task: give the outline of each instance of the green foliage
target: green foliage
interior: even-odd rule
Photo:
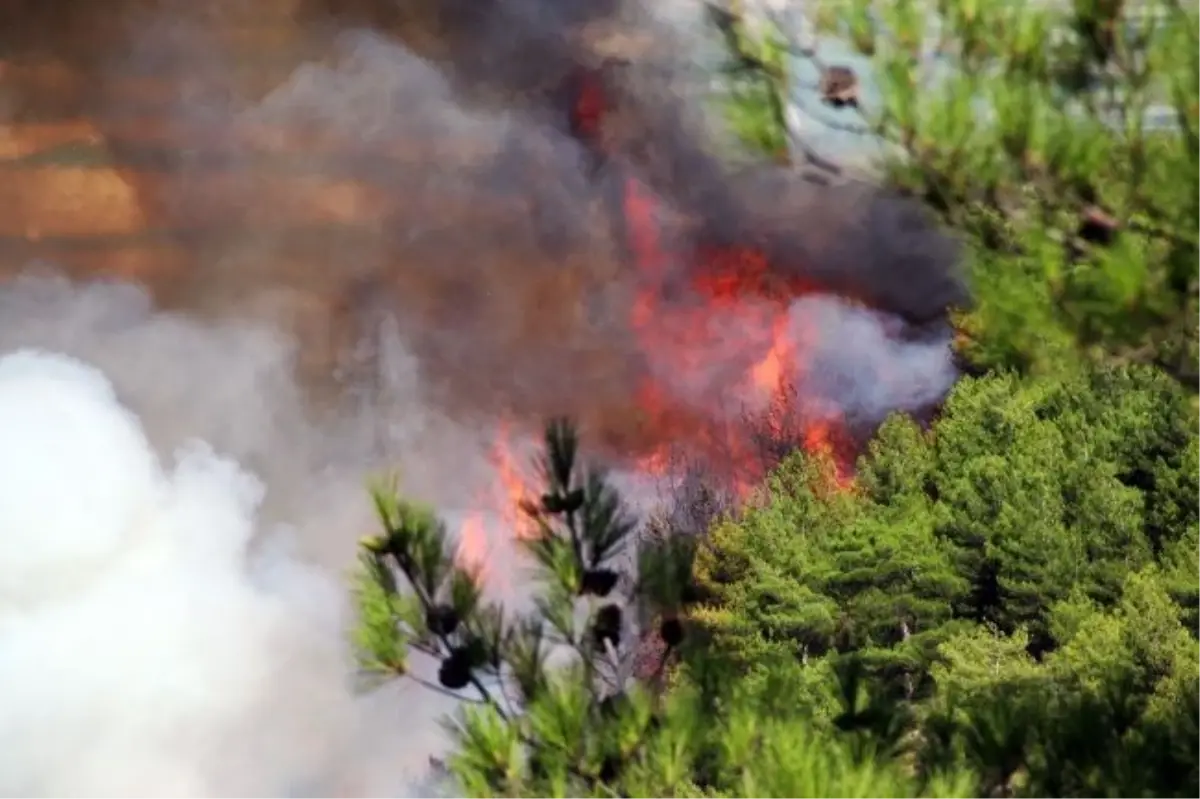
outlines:
[[[791,148],[787,134],[786,101],[790,88],[787,41],[773,28],[750,31],[740,12],[740,3],[734,2],[730,11],[709,5],[709,15],[724,38],[728,59],[722,70],[724,89],[719,95],[718,112],[738,140],[752,151],[786,159]]]
[[[368,551],[360,554],[359,567],[353,575],[353,594],[358,622],[353,633],[353,643],[360,663],[368,672],[404,674],[407,670],[407,642],[406,630],[411,629],[412,616],[406,612],[413,606],[408,597],[396,593],[395,581],[388,565],[374,553]]]
[[[853,796],[966,795],[1191,795],[1197,785],[1197,697],[1196,584],[1196,413],[1185,392],[1163,374],[1143,367],[1103,367],[1053,379],[1023,380],[1009,373],[962,381],[929,431],[900,416],[889,420],[862,459],[853,490],[833,487],[827,455],[796,455],[774,473],[755,505],[717,527],[702,545],[668,537],[639,543],[637,580],[616,570],[612,557],[633,543],[638,526],[602,474],[576,466],[578,443],[570,426],[558,422],[547,429],[541,501],[523,505],[538,530],[525,544],[544,581],[533,612],[519,615],[483,602],[470,574],[454,565],[446,529],[428,510],[401,501],[392,489],[374,491],[382,534],[364,541],[357,587],[361,622],[356,639],[365,667],[418,680],[409,650],[435,660],[440,688],[474,699],[450,723],[460,744],[448,767],[469,795]],[[681,624],[658,666],[670,666],[667,691],[630,679],[637,615]]]
[[[1028,637],[1021,632],[1009,637],[980,627],[949,640],[940,649],[945,660],[933,670],[940,694],[926,709],[926,725],[940,732],[923,756],[928,763],[939,764],[962,757],[977,768],[988,784],[1029,795],[1192,795],[1197,785],[1198,670],[1196,640],[1178,621],[1178,610],[1153,568],[1129,574],[1120,603],[1107,610],[1078,595],[1052,609],[1053,624],[1062,646],[1037,663],[1027,652]]]
[[[968,242],[975,307],[959,318],[962,351],[978,368],[1005,367],[1042,375],[1069,368],[1080,355],[1156,364],[1194,389],[1197,384],[1197,220],[1200,215],[1200,18],[1196,4],[1173,0],[927,0],[817,0],[818,27],[846,41],[871,63],[879,101],[825,114],[837,126],[886,143],[885,175],[899,188],[922,199]],[[784,131],[771,102],[737,115],[776,128],[742,136],[749,141],[770,140]],[[785,87],[768,68],[757,84],[761,90]],[[824,63],[810,51],[792,47],[792,56]],[[740,94],[742,104],[755,103],[753,95]]]
[[[832,729],[816,729],[797,682],[737,680],[724,660],[702,666],[702,642],[693,642],[678,619],[688,600],[693,548],[679,539],[656,540],[639,546],[637,580],[615,571],[614,558],[633,542],[637,526],[601,472],[577,466],[578,441],[571,426],[557,421],[548,427],[540,467],[546,488],[539,501],[521,507],[536,526],[536,534],[523,542],[543,581],[532,612],[520,615],[483,602],[471,575],[454,564],[446,529],[429,510],[402,500],[391,485],[372,491],[382,533],[363,541],[360,568],[355,576],[360,621],[354,637],[363,665],[376,673],[402,675],[471,700],[449,723],[460,745],[447,764],[462,790],[474,796],[827,796],[963,796],[971,782],[957,772],[940,770],[921,780]],[[630,680],[637,611],[659,619],[658,635],[666,647],[659,669],[681,645],[696,652],[688,672],[669,694],[653,693]],[[407,660],[411,651],[435,662],[438,685],[427,683]]]
[[[833,495],[824,488],[822,459],[796,455],[779,470],[760,504],[714,530],[696,557],[696,576],[708,602],[692,614],[711,646],[741,668],[840,674],[841,716],[818,715],[842,730],[861,730],[873,745],[907,752],[927,769],[963,765],[980,776],[986,789],[1034,795],[1182,794],[1196,789],[1197,646],[1195,628],[1197,490],[1196,415],[1187,394],[1161,372],[1142,367],[1105,367],[1053,379],[1023,380],[1009,373],[962,381],[946,401],[941,417],[926,431],[904,416],[888,420],[860,462],[856,490]],[[827,678],[809,687],[814,706],[827,707],[832,688]],[[1113,720],[1100,734],[1096,719]]]

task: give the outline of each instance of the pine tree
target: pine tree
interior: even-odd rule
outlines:
[[[973,368],[1007,367],[1040,374],[1071,367],[1081,354],[1158,365],[1194,390],[1197,384],[1197,219],[1200,214],[1200,14],[1195,3],[1167,0],[813,0],[815,29],[846,42],[871,64],[869,79],[878,97],[847,92],[860,81],[845,64],[826,63],[812,41],[799,41],[791,25],[741,25],[740,3],[724,6],[718,15],[734,52],[738,85],[754,87],[734,92],[736,128],[746,141],[777,150],[783,141],[812,159],[804,131],[791,131],[779,110],[787,102],[804,102],[810,118],[882,150],[883,179],[924,201],[967,240],[975,307],[959,319],[960,349]],[[811,89],[788,79],[788,61],[806,60],[823,78]]]
[[[1196,636],[1196,416],[1185,391],[1150,367],[1101,367],[1087,373],[1033,380],[1004,373],[960,382],[928,430],[901,415],[888,420],[859,462],[857,486],[847,493],[820,492],[819,467],[798,454],[775,475],[764,502],[714,530],[696,558],[696,575],[707,603],[690,614],[713,651],[750,672],[802,687],[823,720],[880,750],[903,754],[929,770],[958,765],[978,775],[984,792],[1026,795],[1092,795],[1104,791],[1182,795],[1196,790],[1194,740]],[[1113,722],[1111,737],[1097,736],[1090,718]],[[1186,484],[1192,495],[1187,512],[1178,489]],[[1171,526],[1158,523],[1168,505]]]
[[[373,494],[383,532],[364,541],[357,580],[360,624],[355,637],[363,666],[379,675],[419,680],[407,657],[412,651],[437,662],[437,684],[426,685],[464,698],[462,706],[448,722],[458,744],[447,765],[458,787],[472,796],[714,795],[719,796],[956,796],[969,794],[970,780],[956,772],[939,772],[922,781],[913,780],[894,764],[814,726],[797,693],[764,692],[716,658],[706,663],[701,646],[666,692],[632,679],[630,654],[637,631],[635,608],[644,607],[666,647],[658,666],[665,669],[672,652],[689,647],[692,634],[685,614],[693,553],[687,541],[667,539],[637,546],[637,571],[618,569],[618,556],[638,543],[638,525],[600,471],[580,466],[575,429],[561,420],[548,426],[540,466],[545,485],[539,501],[522,505],[538,532],[524,542],[543,586],[528,614],[486,603],[471,573],[454,563],[447,529],[431,512],[400,498],[392,487],[378,487]]]

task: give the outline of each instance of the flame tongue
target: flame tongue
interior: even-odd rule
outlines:
[[[607,439],[610,453],[643,473],[665,475],[678,465],[697,466],[743,499],[764,476],[784,448],[799,446],[832,454],[831,487],[848,487],[852,449],[840,415],[806,392],[806,368],[820,332],[792,314],[792,302],[815,288],[780,278],[763,252],[751,246],[673,245],[667,210],[652,190],[628,170],[620,181],[618,214],[629,255],[638,274],[639,290],[628,317],[645,362],[644,376],[635,397],[637,416],[634,433]],[[490,456],[497,475],[496,495],[482,503],[497,510],[507,532],[521,539],[532,532],[518,509],[521,500],[536,495],[536,486],[520,468],[511,423],[502,423]],[[582,70],[572,82],[573,105],[569,118],[571,133],[599,159],[606,159],[603,124],[607,106],[603,82],[597,73]],[[503,580],[505,576],[487,568],[485,516],[475,513],[462,528],[459,561],[483,570],[480,577]]]
[[[487,456],[496,477],[491,496],[479,497],[477,504],[492,512],[475,511],[469,514],[459,530],[456,560],[462,567],[475,574],[478,581],[484,581],[503,587],[511,587],[512,575],[491,567],[491,555],[487,530],[490,516],[509,535],[522,539],[536,535],[536,526],[519,508],[537,494],[535,482],[522,466],[521,449],[509,423],[503,422]]]
[[[829,451],[834,457],[834,482],[843,486],[849,479],[848,439],[836,410],[818,407],[804,392],[805,365],[818,331],[808,329],[791,314],[791,302],[814,288],[776,277],[765,254],[754,247],[704,245],[676,254],[665,244],[660,200],[635,175],[626,176],[622,183],[621,213],[627,246],[643,286],[629,317],[649,367],[637,400],[649,441],[637,459],[642,469],[661,470],[670,459],[666,449],[681,446],[683,458],[700,458],[742,494],[764,476],[772,458],[753,434],[751,416],[771,413],[787,417],[770,420],[775,433],[786,436],[796,445]],[[596,79],[583,81],[576,116],[587,119],[593,143],[603,116],[603,94]],[[680,288],[673,269],[685,260],[687,282]]]
[[[638,400],[651,433],[651,452],[640,459],[644,468],[662,468],[665,446],[681,446],[684,458],[700,458],[743,495],[771,465],[771,453],[754,434],[755,418],[772,414],[788,417],[769,420],[774,433],[791,439],[791,444],[832,451],[838,484],[848,479],[846,438],[837,411],[822,407],[805,393],[805,367],[818,331],[808,328],[791,313],[791,302],[808,290],[803,286],[772,281],[768,262],[761,252],[749,247],[706,248],[691,254],[685,292],[665,292],[673,258],[661,244],[654,196],[633,176],[625,180],[623,206],[629,247],[646,287],[632,309],[631,321],[650,367]]]

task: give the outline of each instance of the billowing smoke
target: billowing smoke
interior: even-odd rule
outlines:
[[[469,508],[489,511],[483,444],[427,408],[401,350],[392,354],[391,407],[364,397],[336,416],[310,408],[294,379],[291,345],[271,329],[246,323],[211,323],[155,312],[140,289],[116,284],[75,285],[52,277],[26,276],[0,287],[0,409],[0,702],[0,795],[427,795],[428,757],[445,746],[438,721],[453,702],[404,681],[374,693],[360,693],[346,643],[345,579],[358,535],[374,531],[363,485],[368,474],[399,466],[405,492],[438,505],[452,522]],[[514,569],[504,532],[485,514],[494,568],[501,573]]]
[[[489,572],[506,577],[491,588],[510,601],[523,597],[488,455],[500,419],[520,434],[553,413],[573,414],[597,440],[653,444],[624,434],[648,374],[680,387],[683,401],[711,397],[721,380],[680,381],[678,350],[653,350],[629,312],[648,297],[719,323],[688,287],[705,266],[697,251],[751,245],[770,262],[770,279],[807,290],[787,303],[804,344],[808,398],[866,422],[935,401],[955,378],[940,320],[963,297],[952,244],[910,205],[863,183],[817,186],[779,168],[734,168],[713,154],[730,141],[702,110],[711,48],[693,2],[644,5],[627,0],[434,0],[401,4],[370,0],[123,0],[109,4],[43,0],[1,9],[0,156],[21,160],[0,178],[1,275],[0,321],[0,794],[288,795],[426,792],[427,759],[444,744],[436,721],[453,703],[410,683],[356,696],[344,644],[341,591],[357,538],[373,528],[363,485],[367,475],[398,467],[405,493],[435,505],[453,525],[478,509],[489,513]],[[669,268],[649,275],[631,243],[622,187],[634,178],[653,196]],[[599,81],[607,108],[594,141],[582,141],[570,124],[581,70]]]
[[[818,187],[795,172],[767,166],[729,167],[715,152],[727,143],[704,106],[712,71],[698,3],[641,4],[630,0],[426,0],[395,11],[392,3],[279,0],[263,3],[126,0],[124,12],[61,0],[61,17],[28,43],[73,64],[82,85],[71,111],[86,114],[133,206],[116,228],[155,232],[164,239],[112,265],[148,285],[157,303],[209,315],[269,318],[299,337],[305,380],[327,384],[338,357],[372,337],[380,316],[392,315],[407,346],[419,357],[442,406],[489,419],[501,408],[527,425],[563,411],[585,419],[597,435],[622,426],[646,364],[627,314],[640,292],[676,291],[703,263],[689,254],[700,248],[752,245],[765,254],[775,277],[862,302],[916,324],[936,320],[965,297],[955,270],[955,248],[914,206],[860,182]],[[630,176],[643,182],[659,201],[665,236],[680,254],[672,271],[647,279],[631,258],[618,194]],[[583,71],[601,84],[606,108],[592,142],[583,142],[569,127]],[[91,274],[99,257],[52,239],[43,222],[27,252]],[[53,95],[31,78],[13,102],[38,116]]]
[[[337,791],[329,779],[342,767],[352,736],[347,664],[337,636],[341,593],[327,578],[269,551],[249,557],[264,485],[200,441],[178,451],[172,463],[160,463],[136,418],[119,404],[104,374],[71,358],[19,350],[0,359],[0,598],[0,790],[7,795],[268,795]]]
[[[815,402],[840,409],[850,421],[877,422],[896,409],[923,409],[940,400],[958,375],[944,336],[936,335],[913,339],[902,339],[889,334],[890,320],[878,312],[842,303],[830,298],[813,295],[798,300],[788,309],[793,322],[794,335],[801,340],[810,335],[821,335],[821,340],[809,350],[811,359],[806,371],[805,390]],[[825,338],[822,331],[836,331],[835,341]]]

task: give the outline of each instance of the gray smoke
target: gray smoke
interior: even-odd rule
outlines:
[[[429,757],[445,744],[437,722],[454,704],[413,684],[391,685],[377,694],[357,695],[346,641],[344,587],[358,537],[375,529],[364,489],[366,476],[398,467],[405,494],[433,503],[454,523],[467,511],[480,512],[496,573],[517,569],[500,509],[486,490],[495,480],[482,434],[455,425],[420,399],[419,377],[401,349],[389,351],[386,403],[362,395],[337,410],[313,408],[295,381],[293,343],[270,327],[244,322],[215,323],[154,311],[143,290],[120,284],[77,285],[49,276],[25,276],[0,287],[0,428],[5,445],[0,456],[0,677],[0,795],[423,795]],[[520,598],[510,583],[497,582],[509,602]]]
[[[688,254],[697,248],[751,245],[766,253],[775,276],[924,325],[966,299],[956,268],[956,248],[915,205],[859,181],[820,187],[783,168],[730,164],[716,153],[730,144],[704,105],[711,97],[712,40],[695,1],[647,5],[629,0],[425,0],[399,14],[385,1],[272,0],[251,10],[233,0],[126,2],[126,14],[106,10],[101,28],[120,31],[106,50],[75,57],[96,88],[78,101],[100,129],[149,226],[168,232],[178,267],[144,268],[140,275],[159,304],[209,314],[272,317],[300,338],[306,380],[325,381],[339,355],[370,335],[380,315],[395,314],[403,339],[425,366],[439,401],[459,414],[493,416],[500,407],[533,426],[550,412],[585,418],[599,436],[624,426],[625,405],[646,370],[627,316],[637,292],[677,291],[704,262]],[[633,176],[649,187],[663,211],[663,236],[679,254],[670,273],[647,281],[630,256],[619,201],[621,186]],[[581,71],[593,72],[608,106],[598,138],[605,160],[567,130]],[[62,30],[86,30],[90,5],[61,2]],[[64,55],[83,42],[53,41],[51,25],[42,45]],[[151,103],[129,86],[156,86]],[[257,36],[271,45],[270,56],[254,49]],[[45,102],[31,89],[24,101]]]

